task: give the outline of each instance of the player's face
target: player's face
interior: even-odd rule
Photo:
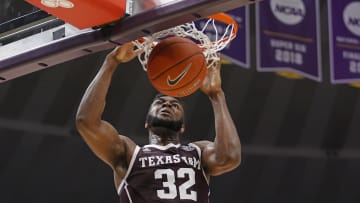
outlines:
[[[182,127],[183,123],[183,114],[184,116],[183,108],[180,102],[175,98],[168,96],[161,96],[163,97],[156,98],[151,105],[149,110],[147,119],[147,123],[149,126],[158,127],[164,127],[172,129],[176,131],[177,131]]]
[[[151,105],[150,109],[149,114],[163,120],[172,120],[176,121],[178,120],[182,120],[183,116],[183,108],[179,101],[175,98],[168,96],[161,96],[163,97],[156,98]]]

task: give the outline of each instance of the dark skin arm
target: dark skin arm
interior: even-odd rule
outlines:
[[[120,135],[114,127],[109,123],[101,119],[105,106],[105,100],[111,81],[113,74],[120,63],[124,63],[129,61],[139,54],[139,52],[133,50],[134,47],[132,43],[128,43],[114,49],[110,54],[109,52],[102,66],[84,94],[78,109],[76,117],[76,126],[78,131],[87,144],[96,155],[113,169],[115,176],[115,180],[117,187],[125,175],[132,155],[136,146],[134,142],[126,136]]]
[[[219,62],[217,66],[211,67],[201,89],[209,98],[214,112],[215,126],[216,135],[213,142],[207,141],[200,141],[193,143],[200,147],[202,151],[202,162],[207,175],[216,176],[232,170],[240,165],[241,157],[241,146],[239,137],[237,131],[227,107],[225,95],[221,87],[221,81],[220,70],[221,66]]]

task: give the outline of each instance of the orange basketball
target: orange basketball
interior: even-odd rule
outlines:
[[[192,41],[188,39],[180,37],[169,37],[158,43],[152,50],[148,59],[147,70],[148,77],[155,89],[164,94],[175,97],[182,97],[187,96],[195,92],[201,85],[207,73],[207,65],[205,57],[202,51],[198,45]]]

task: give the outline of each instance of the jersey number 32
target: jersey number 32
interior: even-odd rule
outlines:
[[[191,168],[180,168],[176,171],[175,171],[171,169],[157,169],[154,174],[156,180],[157,179],[163,180],[162,184],[163,188],[164,189],[161,189],[157,190],[157,196],[161,199],[175,199],[179,194],[179,198],[183,200],[190,200],[197,201],[197,192],[195,191],[189,190],[195,183],[195,171]],[[187,181],[178,186],[176,184],[176,178],[182,179],[187,177]],[[166,178],[163,177],[165,176]]]

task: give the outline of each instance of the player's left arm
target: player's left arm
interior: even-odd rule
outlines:
[[[225,95],[221,87],[221,81],[220,70],[221,66],[220,63],[213,67],[209,68],[207,77],[206,78],[201,89],[209,98],[211,102],[214,113],[216,135],[213,142],[207,141],[200,141],[193,143],[200,147],[202,151],[202,161],[205,171],[209,175],[219,175],[232,170],[240,165],[241,157],[241,145],[237,130],[227,107]]]

